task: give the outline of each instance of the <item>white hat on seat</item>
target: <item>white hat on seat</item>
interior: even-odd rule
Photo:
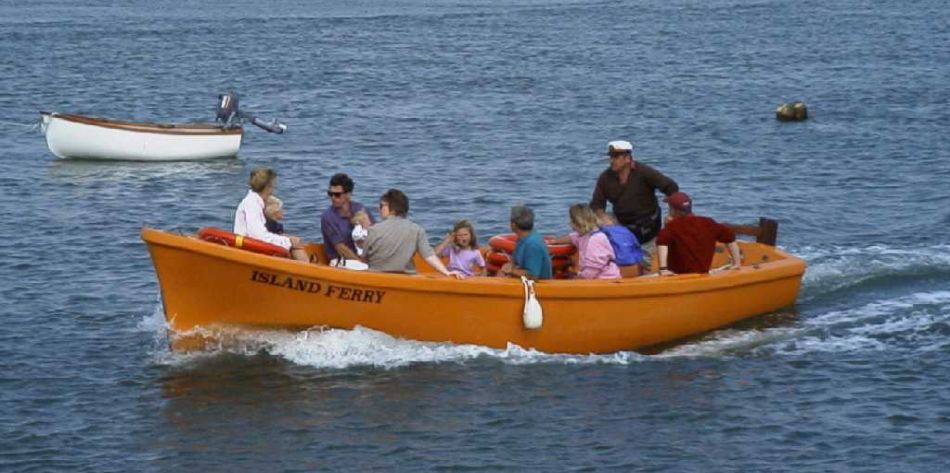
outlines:
[[[607,154],[609,155],[620,152],[624,152],[632,154],[633,146],[629,141],[621,140],[616,140],[608,143],[607,150]]]

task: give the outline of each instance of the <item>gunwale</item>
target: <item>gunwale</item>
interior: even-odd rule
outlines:
[[[184,123],[180,124],[164,123],[136,122],[122,121],[103,118],[55,112],[41,112],[42,115],[60,119],[80,124],[131,132],[172,135],[200,136],[239,135],[243,133],[242,127],[233,127],[227,128],[219,125],[207,123]]]
[[[515,289],[518,297],[522,297],[522,286],[517,280],[497,278],[471,278],[458,281],[422,271],[415,275],[352,271],[321,265],[307,264],[284,258],[271,257],[208,242],[189,235],[186,240],[178,240],[176,235],[145,227],[141,237],[151,244],[175,247],[194,253],[200,253],[237,263],[254,265],[302,276],[308,276],[343,283],[358,283],[362,285],[415,292],[456,293],[470,295],[486,294],[491,295],[509,295],[511,287]],[[766,263],[744,266],[740,269],[711,275],[687,274],[659,278],[641,277],[605,281],[591,280],[549,280],[535,282],[539,296],[575,299],[625,298],[635,296],[642,291],[652,296],[712,291],[726,287],[753,285],[767,279],[775,279],[799,274],[800,260],[778,249],[772,249],[781,259]],[[322,246],[310,244],[311,251]],[[702,282],[698,289],[695,282]]]

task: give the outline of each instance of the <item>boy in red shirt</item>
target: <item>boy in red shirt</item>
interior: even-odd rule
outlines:
[[[675,192],[663,200],[668,203],[671,219],[660,232],[656,241],[660,275],[691,273],[708,273],[712,263],[716,242],[726,243],[732,257],[732,268],[738,268],[741,263],[741,256],[734,232],[729,228],[708,217],[693,215],[691,205],[691,200],[688,195],[682,192]]]

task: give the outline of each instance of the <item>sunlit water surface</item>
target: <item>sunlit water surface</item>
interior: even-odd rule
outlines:
[[[514,2],[174,2],[6,2],[0,6],[0,173],[3,184],[0,275],[0,471],[616,470],[625,471],[940,471],[950,465],[950,214],[944,206],[950,196],[950,87],[950,9],[945,2],[772,2],[768,1]],[[144,226],[187,231],[206,225],[228,226],[252,166],[277,168],[290,231],[317,240],[327,180],[334,172],[347,171],[357,182],[356,199],[372,204],[387,187],[401,188],[411,197],[412,218],[439,236],[458,218],[471,218],[482,236],[503,232],[509,205],[520,201],[535,207],[542,233],[564,232],[568,204],[588,200],[608,139],[634,140],[637,156],[671,176],[693,195],[698,213],[742,223],[764,215],[780,220],[779,245],[809,262],[797,305],[648,354],[629,352],[595,356],[547,355],[513,346],[503,350],[406,341],[368,330],[245,333],[237,345],[190,356],[169,352],[156,279],[138,230]],[[249,129],[239,159],[201,163],[138,164],[56,161],[32,126],[42,109],[146,121],[210,120],[218,92],[240,91],[245,109],[289,123],[283,137]],[[794,100],[808,102],[812,117],[804,123],[778,123],[772,115],[777,103]]]

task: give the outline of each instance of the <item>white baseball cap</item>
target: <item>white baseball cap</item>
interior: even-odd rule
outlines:
[[[626,152],[632,154],[633,146],[629,141],[621,140],[616,140],[608,143],[607,148],[607,154],[609,155],[620,152]]]

